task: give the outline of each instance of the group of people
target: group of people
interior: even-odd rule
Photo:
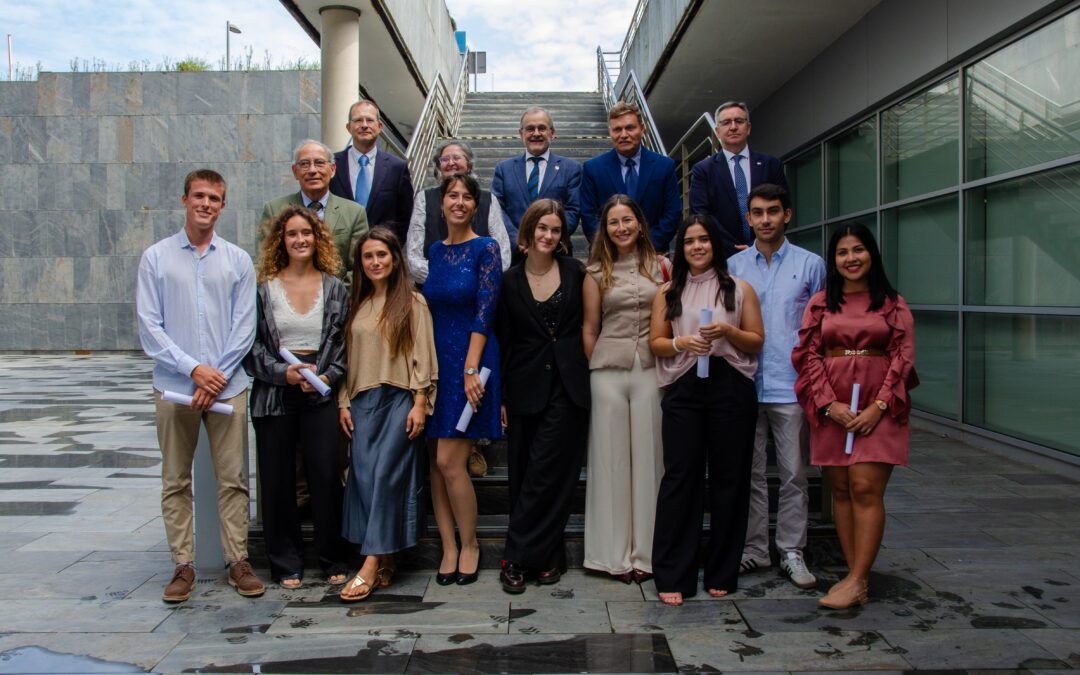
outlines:
[[[629,584],[654,578],[661,602],[677,606],[696,591],[706,502],[709,536],[702,552],[705,591],[718,598],[737,590],[739,575],[770,567],[765,447],[771,434],[781,481],[775,545],[783,572],[801,589],[818,583],[803,559],[807,522],[806,457],[823,467],[832,491],[837,532],[850,572],[819,601],[830,608],[866,603],[868,577],[884,528],[884,492],[893,465],[907,463],[909,391],[915,379],[912,314],[888,281],[873,234],[857,223],[835,227],[824,260],[784,238],[793,211],[779,160],[748,150],[749,109],[734,101],[715,112],[722,151],[694,166],[688,218],[683,216],[672,160],[643,147],[644,123],[637,108],[620,102],[608,112],[612,150],[582,164],[550,152],[556,129],[548,111],[530,107],[520,118],[524,153],[498,164],[488,193],[474,177],[472,150],[462,140],[443,143],[432,160],[439,185],[414,196],[407,165],[375,145],[382,127],[376,105],[360,100],[348,110],[349,147],[337,153],[314,139],[297,146],[292,167],[300,191],[266,203],[256,261],[213,231],[226,199],[225,179],[209,169],[194,171],[184,180],[184,229],[146,249],[139,267],[137,307],[143,349],[153,359],[157,430],[163,458],[162,510],[175,569],[162,599],[175,603],[189,598],[195,581],[190,469],[200,422],[206,423],[217,480],[222,539],[231,584],[248,597],[266,590],[247,559],[247,494],[241,451],[248,405],[255,429],[263,522],[272,580],[288,589],[303,584],[303,551],[296,491],[298,466],[306,482],[321,570],[345,602],[358,602],[394,580],[394,554],[416,544],[426,453],[431,502],[443,548],[436,583],[467,585],[478,579],[477,502],[466,464],[474,440],[508,438],[510,514],[499,582],[508,594],[559,581],[567,565],[563,537],[582,464],[587,461],[584,567]],[[590,244],[586,265],[571,256],[570,236],[580,224]],[[190,396],[190,404],[162,400],[163,391]],[[214,403],[232,405],[232,415],[210,411]]]

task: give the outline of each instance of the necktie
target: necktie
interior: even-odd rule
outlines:
[[[543,157],[534,156],[529,158],[533,165],[528,177],[527,185],[530,202],[536,200],[539,195],[539,164]]]
[[[317,214],[321,216],[324,208],[323,204],[319,201],[313,201],[308,204],[308,208],[313,211]]]
[[[624,181],[627,195],[634,196],[636,192],[638,178],[638,174],[635,166],[635,162],[632,158],[626,160],[626,165],[627,169],[624,177]]]
[[[361,205],[366,207],[368,202],[370,187],[370,177],[367,168],[370,160],[368,156],[362,154],[359,158],[359,170],[357,174],[354,190],[354,200]]]
[[[734,182],[736,197],[738,203],[743,234],[743,244],[749,244],[752,240],[752,232],[746,219],[748,187],[745,175],[741,167],[740,160],[744,158],[740,155],[734,155],[732,159],[734,163]]]

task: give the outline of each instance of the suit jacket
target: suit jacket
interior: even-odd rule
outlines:
[[[518,228],[525,212],[532,202],[528,194],[527,177],[526,159],[524,153],[496,164],[491,184],[491,192],[498,200],[503,211],[505,224],[512,244],[516,245]],[[573,159],[550,153],[543,181],[540,186],[538,198],[549,198],[561,201],[566,211],[566,224],[565,241],[576,230],[579,218],[579,192],[581,181],[581,165]]]
[[[747,210],[745,204],[738,205],[733,180],[724,152],[720,151],[714,155],[699,162],[692,169],[689,196],[691,213],[709,214],[716,219],[725,238],[724,244],[725,256],[736,253],[735,244],[752,244],[744,237],[741,217]],[[774,183],[788,190],[783,167],[777,158],[750,150],[750,189],[764,183]]]
[[[540,412],[549,401],[553,387],[561,383],[570,399],[576,406],[586,409],[590,407],[590,373],[582,342],[584,266],[578,261],[568,256],[557,256],[563,300],[554,338],[549,332],[541,317],[528,282],[523,264],[514,265],[503,276],[496,327],[502,358],[502,396],[510,414],[532,414]]]
[[[340,277],[350,286],[353,258],[353,250],[358,239],[370,229],[364,207],[350,200],[341,198],[331,193],[328,197],[323,217],[324,222],[330,230],[342,262]],[[262,212],[261,223],[258,229],[256,244],[258,249],[267,232],[269,221],[286,206],[292,204],[303,206],[304,203],[300,192],[273,199],[265,204]]]
[[[403,247],[413,206],[414,191],[408,167],[405,161],[387,151],[380,149],[377,154],[369,198],[366,208],[368,221],[372,227],[394,222],[398,225],[394,229]],[[354,187],[351,183],[347,148],[335,154],[336,172],[330,183],[329,189],[333,194],[348,200],[354,201]]]
[[[645,216],[650,237],[658,252],[666,251],[681,219],[682,207],[673,160],[665,156],[642,147],[637,189],[631,196],[639,204]],[[581,220],[584,233],[591,243],[599,226],[600,211],[605,203],[612,195],[626,192],[625,185],[622,175],[622,164],[616,151],[613,149],[585,162],[583,166],[581,192]]]

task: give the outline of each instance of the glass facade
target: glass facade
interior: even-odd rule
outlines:
[[[821,254],[836,226],[855,219],[877,232],[888,277],[911,306],[916,322],[916,368],[922,384],[911,393],[915,409],[974,428],[1080,455],[1080,416],[1074,412],[1080,397],[1080,183],[1080,61],[1080,12],[1078,8],[918,89],[902,93],[896,101],[795,156],[785,165],[796,208],[789,236],[793,243]]]

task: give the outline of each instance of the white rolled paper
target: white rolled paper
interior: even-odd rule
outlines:
[[[697,357],[697,377],[704,379],[709,377],[709,362],[710,356],[706,354]],[[700,313],[699,328],[712,323],[713,313],[712,308],[701,308]]]
[[[455,429],[463,434],[470,423],[474,413],[471,405],[467,402],[465,405]],[[486,388],[487,383],[491,373],[490,369],[486,367],[482,367],[479,373],[479,378],[482,386]]]
[[[318,377],[313,370],[304,368],[299,371],[302,376],[318,391],[320,395],[325,396],[329,394],[331,390],[329,386]],[[286,362],[293,365],[302,363],[297,357],[284,347],[280,347],[279,353]]]
[[[850,407],[852,413],[857,415],[858,411],[858,403],[860,391],[860,383],[854,383],[852,389],[852,399]],[[845,454],[851,455],[853,450],[854,432],[848,432],[846,437]]]
[[[166,390],[162,392],[162,399],[171,402],[191,407],[193,402],[193,397]],[[233,405],[215,402],[208,408],[212,412],[228,415],[232,415],[234,411]]]

